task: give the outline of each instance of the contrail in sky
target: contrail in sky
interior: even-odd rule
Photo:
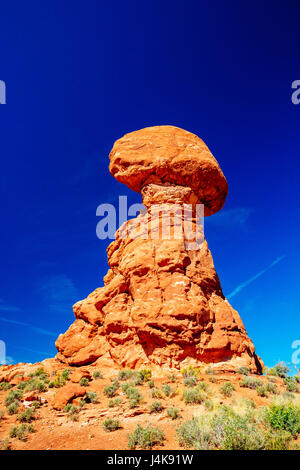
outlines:
[[[283,259],[285,258],[285,254],[275,259],[272,263],[252,277],[246,281],[237,286],[231,293],[226,296],[228,300],[237,294],[245,287],[261,276],[270,269],[278,263]]]
[[[14,320],[2,317],[0,317],[0,321],[17,325],[26,327],[31,329],[31,330],[36,332],[42,334],[49,336],[57,337],[57,334],[55,333],[41,328],[35,327],[27,323]]]

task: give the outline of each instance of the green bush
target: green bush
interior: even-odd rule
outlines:
[[[242,387],[253,389],[255,389],[259,386],[263,385],[263,382],[260,380],[255,378],[249,377],[244,377],[244,379],[240,381],[239,386]]]
[[[84,377],[83,376],[80,380],[79,384],[82,386],[87,386],[89,385],[89,381],[88,378]]]
[[[277,387],[276,384],[269,382],[266,384],[266,388],[267,392],[268,392],[275,395],[276,394],[280,393],[279,392]]]
[[[197,388],[190,389],[186,389],[184,392],[184,393],[183,397],[186,404],[199,404],[203,403],[206,397],[205,396],[201,390],[200,388],[196,387]]]
[[[171,383],[175,383],[177,379],[176,374],[173,373],[169,375],[168,378]]]
[[[17,420],[21,422],[25,422],[27,423],[31,422],[34,418],[35,409],[33,408],[27,408],[27,409],[23,411],[20,415],[19,414]]]
[[[222,395],[226,396],[227,397],[231,397],[233,392],[235,389],[234,385],[230,382],[225,382],[221,387],[221,391]]]
[[[175,395],[176,393],[175,389],[171,387],[171,386],[167,384],[163,384],[162,386],[162,390],[163,394],[167,397],[171,397]]]
[[[160,390],[158,389],[160,388],[155,387],[151,389],[151,394],[152,398],[157,399],[162,398],[162,395]]]
[[[163,408],[162,403],[158,401],[154,401],[150,406],[150,413],[158,413],[162,412]]]
[[[300,430],[300,409],[296,406],[291,403],[287,404],[278,404],[274,403],[268,407],[265,411],[266,420],[270,424],[272,428],[286,431],[290,432],[293,436],[297,436]]]
[[[71,370],[69,369],[64,369],[62,372],[61,376],[64,381],[67,381],[69,378],[70,373],[71,375]]]
[[[7,382],[1,382],[0,385],[1,390],[7,391],[8,390],[13,387]]]
[[[162,445],[165,439],[165,435],[163,431],[157,427],[149,425],[143,428],[139,423],[132,434],[127,434],[128,440],[128,447],[131,449],[136,449],[136,447],[140,447],[143,449],[151,449],[155,445]]]
[[[107,397],[111,398],[115,396],[117,392],[119,386],[117,382],[113,382],[112,385],[111,385],[104,387],[103,392]]]
[[[292,377],[288,377],[284,379],[286,387],[286,391],[289,392],[298,392],[298,385],[296,381]]]
[[[134,371],[130,370],[123,370],[119,372],[118,376],[119,380],[124,381],[129,379],[134,375]]]
[[[95,371],[93,374],[93,378],[95,379],[99,379],[102,378],[102,375],[100,371]]]
[[[109,407],[113,407],[118,406],[122,403],[122,400],[120,398],[117,398],[109,400]]]
[[[237,371],[238,374],[239,372],[239,374],[248,376],[250,372],[250,370],[246,367],[242,366],[244,367],[240,367]]]
[[[85,402],[88,403],[97,403],[98,401],[98,397],[97,393],[93,392],[88,392],[86,393]]]
[[[8,412],[10,415],[18,413],[17,412],[19,407],[19,403],[17,400],[13,402],[7,407]]]
[[[282,378],[286,378],[288,373],[290,370],[287,365],[283,362],[280,362],[271,368],[266,370],[266,374],[268,375],[272,375],[277,376]]]
[[[204,405],[206,409],[206,410],[211,411],[212,411],[214,407],[213,403],[210,399],[206,399],[208,400],[205,400]]]
[[[268,393],[266,387],[264,385],[260,385],[256,387],[257,394],[261,397],[268,397]]]
[[[292,436],[289,432],[281,430],[279,431],[273,431],[265,434],[265,450],[289,450],[291,441],[292,441]]]
[[[17,401],[19,401],[19,398],[20,400],[23,394],[22,391],[18,390],[11,390],[8,394],[5,399],[5,405],[8,406],[13,403]]]
[[[23,423],[23,424],[18,427],[19,426],[15,426],[11,428],[9,434],[11,438],[17,438],[22,441],[26,441],[26,435],[27,427],[25,423]]]
[[[72,421],[78,421],[78,419],[79,409],[75,406],[69,403],[64,408],[64,410],[68,415]]]
[[[138,389],[134,387],[130,386],[126,388],[125,393],[126,395],[129,399],[129,404],[130,408],[134,408],[138,406],[140,404],[142,397]]]
[[[105,430],[105,431],[110,432],[114,431],[120,428],[120,424],[119,420],[114,419],[110,418],[108,418],[104,421],[103,426]]]
[[[242,450],[264,449],[264,437],[262,432],[250,421],[248,416],[241,416],[235,412],[230,408],[226,406],[222,406],[212,415],[203,415],[200,419],[194,418],[184,423],[177,431],[179,445],[188,448],[192,447],[198,449]]]
[[[149,388],[151,389],[155,387],[155,384],[153,380],[149,380],[148,385]]]
[[[185,378],[184,377],[183,383],[184,381],[185,386],[190,387],[195,387],[197,384],[198,380],[196,376],[189,376]]]
[[[171,407],[167,409],[167,413],[169,417],[173,420],[178,419],[180,416],[180,410],[178,408],[174,407]]]

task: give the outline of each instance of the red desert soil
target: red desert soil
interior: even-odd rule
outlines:
[[[166,383],[178,391],[173,398],[163,397],[159,399],[164,409],[159,413],[150,413],[149,406],[155,400],[151,396],[151,390],[146,382],[138,388],[143,397],[142,404],[130,410],[128,399],[121,388],[122,380],[116,396],[123,401],[118,407],[109,408],[109,399],[103,393],[104,387],[111,384],[113,379],[118,376],[118,371],[111,372],[101,379],[92,379],[85,388],[87,392],[97,392],[98,402],[85,404],[78,414],[78,421],[72,421],[66,411],[58,411],[53,408],[55,395],[73,383],[69,380],[63,388],[52,388],[43,393],[33,392],[34,396],[42,401],[31,424],[34,426],[35,432],[27,434],[24,442],[16,438],[9,438],[10,448],[14,450],[58,450],[62,449],[77,450],[121,450],[128,449],[128,443],[127,434],[132,432],[138,423],[144,426],[149,422],[165,431],[166,439],[164,446],[157,446],[153,449],[175,450],[179,448],[176,431],[183,421],[206,412],[204,405],[186,405],[181,397],[184,389],[183,378],[180,373],[176,374],[176,382],[170,382],[168,375],[159,377],[152,377],[156,386],[161,390],[162,385]],[[271,397],[263,398],[258,396],[256,390],[240,387],[239,383],[243,378],[241,374],[225,373],[219,373],[215,375],[207,375],[203,373],[200,380],[208,385],[207,398],[213,401],[214,405],[223,404],[230,406],[237,405],[241,399],[252,399],[258,408],[270,403]],[[4,400],[10,391],[0,391],[0,411],[4,411],[4,415],[0,421],[0,441],[4,441],[9,436],[9,432],[12,427],[21,424],[17,420],[18,414],[26,407],[32,406],[32,402],[25,401],[25,406],[21,404],[17,414],[9,415],[6,410]],[[106,432],[103,427],[103,423],[106,418],[114,418],[120,421],[121,429],[111,432]],[[230,381],[235,387],[232,397],[224,397],[219,389],[225,381]],[[167,416],[166,409],[172,406],[177,407],[180,411],[180,418],[173,420]],[[285,389],[282,379],[276,377],[276,384],[280,393]],[[29,367],[31,371],[35,370],[44,363]],[[267,377],[259,377],[263,382],[267,383]],[[73,403],[78,405],[78,398],[74,398]],[[24,396],[31,395],[26,392]]]

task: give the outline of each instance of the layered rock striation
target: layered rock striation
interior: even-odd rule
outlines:
[[[136,368],[143,367],[179,369],[187,365],[200,366],[207,363],[220,370],[235,370],[241,366],[247,366],[253,373],[261,373],[262,363],[255,353],[254,345],[248,336],[238,312],[234,310],[224,296],[198,216],[199,203],[203,205],[205,216],[218,212],[224,204],[228,192],[227,182],[217,162],[203,141],[193,134],[173,126],[158,126],[140,130],[126,135],[115,143],[110,155],[110,172],[119,181],[128,185],[132,190],[140,192],[147,211],[140,213],[136,218],[125,223],[116,233],[116,238],[107,249],[108,261],[110,268],[104,279],[104,287],[98,288],[85,299],[76,303],[73,308],[76,319],[65,334],[59,336],[56,342],[58,360],[69,365],[78,366],[96,363],[101,367],[121,367]]]

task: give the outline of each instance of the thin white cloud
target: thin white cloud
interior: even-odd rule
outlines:
[[[237,294],[244,288],[261,276],[270,269],[277,264],[283,259],[285,258],[285,255],[284,255],[277,258],[269,265],[267,267],[260,271],[249,279],[237,286],[231,293],[226,296],[228,300],[229,299],[233,297]]]
[[[16,325],[21,326],[28,328],[37,333],[49,336],[57,337],[57,333],[52,332],[38,327],[36,327],[27,323],[16,320],[10,319],[4,317],[0,317],[0,321]]]
[[[47,306],[48,309],[53,312],[68,312],[72,311],[72,306],[78,299],[79,295],[77,290],[72,280],[67,276],[63,274],[55,275],[50,277],[43,282],[38,289],[39,293],[43,297],[43,301]]]
[[[221,211],[205,219],[205,224],[219,227],[223,227],[227,229],[230,228],[244,227],[248,221],[250,216],[253,211],[251,208],[245,208],[235,208]]]
[[[18,307],[13,305],[7,304],[4,300],[0,298],[0,311],[13,312],[21,311],[22,310]]]

